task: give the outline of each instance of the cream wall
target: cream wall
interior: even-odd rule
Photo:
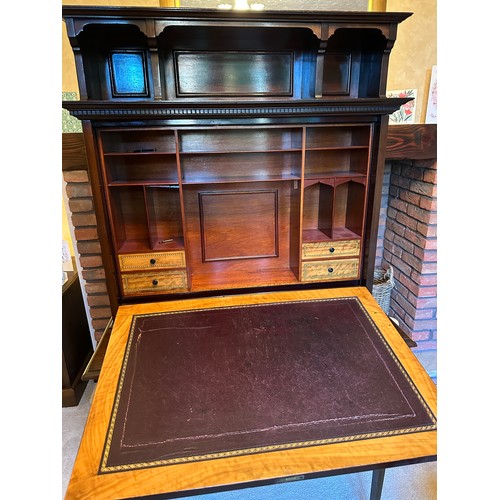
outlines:
[[[71,255],[75,256],[73,245],[72,237],[68,221],[67,211],[64,198],[63,196],[62,203],[62,238],[69,244]]]
[[[386,11],[405,12],[413,12],[412,16],[399,25],[397,39],[390,57],[387,90],[417,89],[416,114],[415,123],[425,123],[425,119],[432,67],[437,64],[437,0],[416,1],[412,0],[386,0]]]

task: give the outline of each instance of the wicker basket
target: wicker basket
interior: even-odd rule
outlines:
[[[393,270],[392,266],[389,266],[387,270],[381,268],[375,269],[374,276],[374,281],[372,294],[377,302],[385,313],[389,315],[391,292],[394,287]]]

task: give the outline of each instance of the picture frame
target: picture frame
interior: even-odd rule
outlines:
[[[417,93],[417,89],[406,89],[404,90],[395,90],[387,91],[386,95],[390,98],[399,98],[412,97],[413,99],[400,107],[400,108],[389,116],[389,124],[411,124],[415,123],[415,116]]]

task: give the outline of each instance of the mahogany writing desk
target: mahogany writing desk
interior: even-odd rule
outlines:
[[[371,497],[380,498],[385,467],[436,459],[436,386],[368,291],[361,287],[323,290],[262,293],[121,306],[117,314],[103,366],[67,492],[67,498],[174,498],[227,489],[368,470],[374,470]]]

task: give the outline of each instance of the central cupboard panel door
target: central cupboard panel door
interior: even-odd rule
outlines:
[[[298,266],[297,257],[291,257],[291,248],[298,248],[298,233],[293,227],[297,225],[300,199],[300,191],[299,182],[234,183],[210,185],[210,190],[205,186],[188,185],[184,187],[184,199],[186,214],[186,243],[191,265],[193,290],[215,287],[263,286],[274,283],[295,283],[297,279],[292,269]]]
[[[279,253],[278,236],[278,190],[265,190],[203,192],[199,193],[201,237],[203,261],[271,257],[277,257]]]

